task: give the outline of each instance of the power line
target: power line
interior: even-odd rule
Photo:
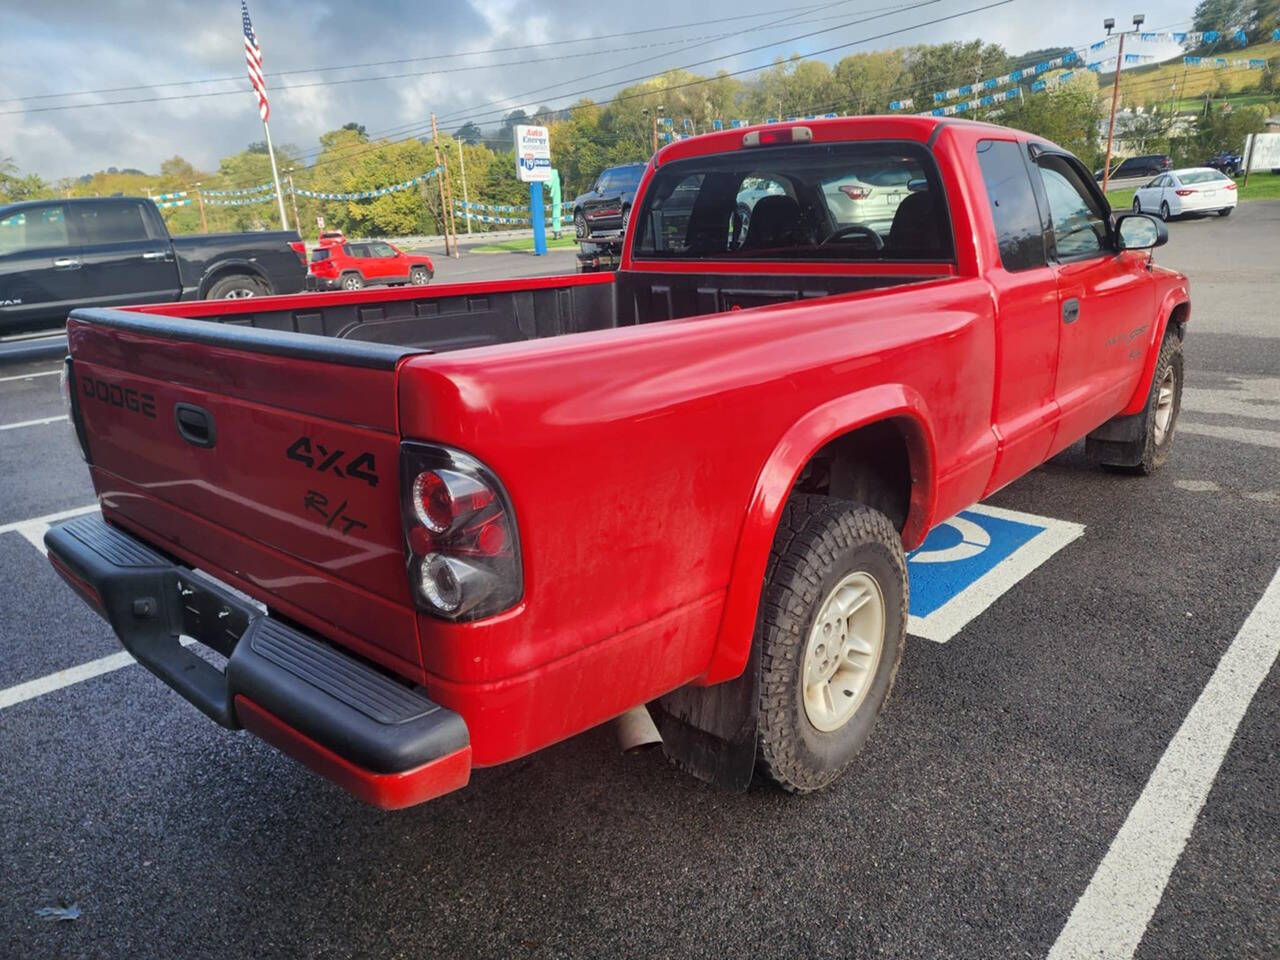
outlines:
[[[405,58],[330,66],[305,68],[269,73],[264,76],[271,78],[302,74],[410,63],[549,47],[639,35],[757,18],[772,15],[777,10],[768,10],[754,13],[633,30],[617,33],[475,50],[413,58]],[[241,75],[146,84],[61,93],[51,93],[4,98],[0,98],[0,103],[103,94],[241,80]],[[804,13],[825,7],[827,3],[818,3],[799,8],[799,12]]]

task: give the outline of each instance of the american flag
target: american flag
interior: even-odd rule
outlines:
[[[242,17],[246,58],[249,78],[257,97],[259,110],[262,121],[266,123],[269,116],[269,105],[262,67],[262,54],[251,23],[246,0],[242,0]]]

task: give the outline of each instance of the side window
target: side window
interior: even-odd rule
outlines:
[[[609,171],[604,171],[601,175],[597,184],[597,191],[603,193],[608,193],[613,189],[614,183],[614,175]]]
[[[19,253],[31,250],[62,248],[70,244],[65,208],[62,204],[53,204],[33,208],[29,208],[0,220],[0,255]]]
[[[380,257],[392,257],[396,256],[396,252],[391,246],[384,242],[376,242],[369,245],[373,256]]]
[[[1012,272],[1046,265],[1046,257],[1042,224],[1030,177],[1018,143],[1004,140],[981,140],[977,146],[977,157],[987,193],[1003,266]]]
[[[73,207],[72,211],[77,220],[84,243],[88,245],[96,245],[149,240],[149,236],[140,203],[125,201],[87,204]]]
[[[1058,258],[1062,260],[1080,259],[1100,255],[1106,247],[1108,236],[1107,219],[1093,196],[1084,186],[1076,170],[1061,157],[1047,156],[1039,161],[1040,175],[1047,195]]]

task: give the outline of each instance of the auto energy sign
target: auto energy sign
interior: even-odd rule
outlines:
[[[551,179],[551,161],[548,129],[544,126],[516,125],[514,131],[518,178],[523,182],[545,182]]]

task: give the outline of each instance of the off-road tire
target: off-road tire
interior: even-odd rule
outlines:
[[[205,299],[212,300],[234,298],[264,296],[271,293],[259,278],[246,274],[229,274],[218,279],[210,286],[205,295]]]
[[[863,747],[891,691],[905,646],[909,588],[901,536],[884,514],[862,504],[820,496],[796,494],[786,503],[769,559],[754,642],[760,645],[760,675],[757,772],[787,792],[808,793],[829,785],[843,773]],[[880,588],[884,599],[884,645],[865,699],[844,724],[831,732],[821,732],[808,720],[803,701],[803,661],[813,621],[836,584],[855,569],[872,575]]]
[[[1159,353],[1143,411],[1131,417],[1119,417],[1100,428],[1086,439],[1086,455],[1112,472],[1150,475],[1163,466],[1168,459],[1175,440],[1184,380],[1182,341],[1172,329],[1166,334]],[[1173,374],[1171,414],[1162,438],[1157,439],[1157,414],[1162,386],[1171,370]],[[1118,432],[1120,427],[1130,439],[1114,439]]]

